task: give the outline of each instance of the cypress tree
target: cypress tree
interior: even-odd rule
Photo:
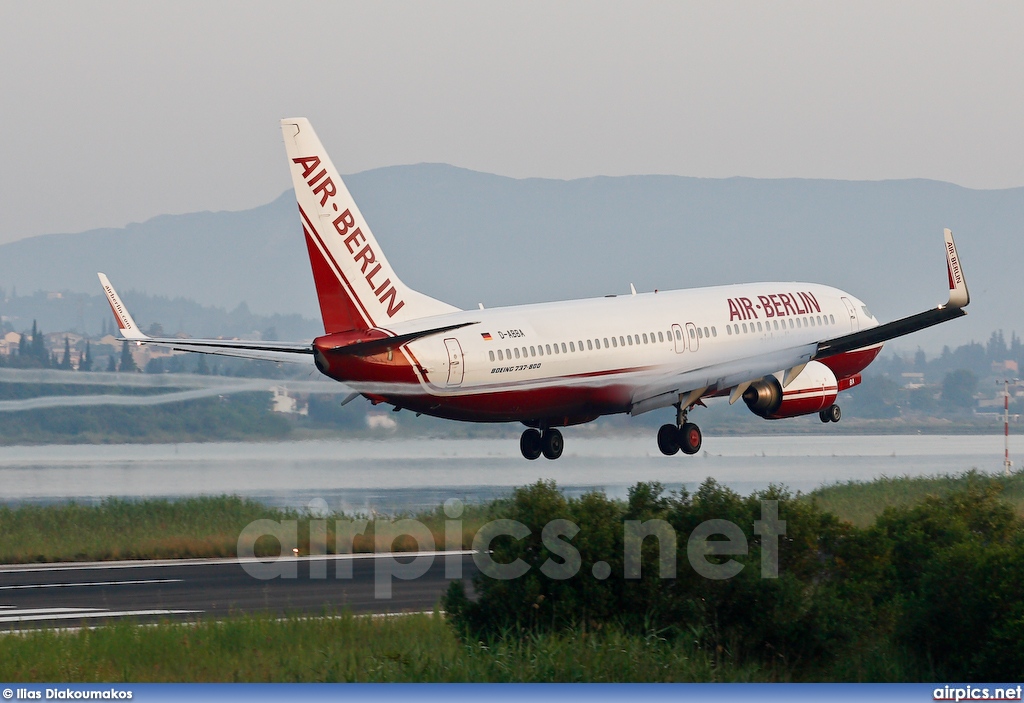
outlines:
[[[63,357],[60,363],[60,368],[66,370],[72,370],[71,355],[69,341],[67,335],[64,340],[65,343]]]
[[[139,370],[132,356],[128,342],[124,340],[122,347],[119,370],[122,372],[131,372]]]

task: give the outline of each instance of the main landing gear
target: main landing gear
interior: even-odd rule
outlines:
[[[700,428],[695,424],[687,421],[687,411],[680,408],[677,412],[677,424],[665,424],[658,431],[657,439],[659,450],[666,455],[673,455],[681,450],[684,454],[691,455],[695,454],[700,450],[702,443],[702,434]]]
[[[527,460],[535,460],[543,454],[547,459],[552,460],[558,459],[561,455],[564,447],[563,437],[557,429],[551,428],[544,429],[543,432],[532,428],[524,431],[521,437],[520,444],[521,453]]]
[[[822,423],[827,423],[832,422],[836,423],[840,421],[842,416],[841,410],[839,406],[834,404],[829,407],[819,412],[819,417]]]

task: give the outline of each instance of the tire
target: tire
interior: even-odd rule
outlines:
[[[819,418],[822,423],[827,423],[831,422],[830,412],[830,408],[822,410],[817,414],[819,414]]]
[[[523,432],[520,441],[520,449],[523,457],[529,460],[536,460],[541,455],[542,451],[541,447],[542,439],[541,433],[535,429],[528,429]]]
[[[842,414],[841,410],[839,406],[834,404],[827,410],[829,422],[837,423],[842,419]]]
[[[685,454],[690,455],[696,454],[700,450],[702,443],[702,434],[698,426],[692,423],[685,423],[679,430],[679,444],[680,448]]]
[[[657,441],[659,450],[664,454],[668,456],[676,454],[679,450],[678,431],[674,424],[665,424],[658,430]]]
[[[556,429],[547,429],[541,437],[541,447],[543,455],[550,460],[558,459],[561,455],[564,447],[564,441],[560,432]]]

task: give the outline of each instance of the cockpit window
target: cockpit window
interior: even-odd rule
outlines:
[[[874,319],[874,317],[869,310],[866,305],[862,305],[861,308],[865,316],[870,319]]]

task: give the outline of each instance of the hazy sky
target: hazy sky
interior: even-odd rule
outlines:
[[[515,177],[555,177],[660,173],[712,177],[741,176],[864,179],[924,177],[981,189],[1024,186],[1024,4],[1017,2],[626,2],[407,3],[213,2],[0,2],[0,243],[38,234],[117,226],[165,213],[246,208],[265,203],[290,186],[278,121],[289,116],[309,116],[343,174],[393,164],[437,161]]]

